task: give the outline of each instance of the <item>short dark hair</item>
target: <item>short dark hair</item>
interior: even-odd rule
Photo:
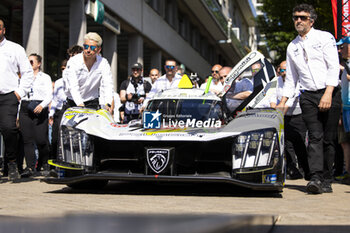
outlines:
[[[176,60],[171,58],[167,59],[165,61],[165,65],[166,63],[166,62],[171,61],[171,62],[175,62],[175,64],[177,64]]]
[[[39,54],[33,53],[29,55],[29,57],[32,56],[34,56],[39,64],[40,62],[41,63],[42,62],[42,58]],[[41,64],[40,64],[39,69],[40,71],[41,69]]]
[[[317,16],[316,12],[313,6],[308,4],[300,4],[296,6],[293,9],[293,15],[295,12],[299,12],[303,11],[306,12],[310,14],[310,19],[313,19],[311,20],[316,21],[317,17]]]
[[[29,55],[29,57],[32,56],[36,57],[36,59],[40,64],[42,62],[42,58],[39,54],[33,53]]]
[[[77,54],[81,53],[83,50],[84,49],[80,46],[78,45],[75,45],[71,46],[71,47],[67,49],[67,53],[69,57],[70,57]]]

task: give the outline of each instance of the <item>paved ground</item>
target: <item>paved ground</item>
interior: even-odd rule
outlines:
[[[35,180],[18,183],[3,182],[0,186],[0,216],[7,216],[39,218],[61,217],[71,213],[84,214],[184,214],[206,214],[213,215],[224,214],[273,215],[278,217],[274,233],[285,232],[350,232],[350,185],[333,184],[334,194],[308,195],[305,191],[306,180],[288,181],[283,193],[277,194],[250,192],[239,190],[233,190],[232,186],[222,185],[161,185],[137,183],[124,183],[112,182],[105,188],[101,190],[91,190],[77,191],[61,185],[49,185]]]

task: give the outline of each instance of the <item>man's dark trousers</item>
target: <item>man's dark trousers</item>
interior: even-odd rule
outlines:
[[[60,137],[60,134],[59,129],[63,114],[65,110],[63,109],[61,110],[57,110],[53,116],[52,134],[51,147],[50,155],[50,159],[57,159],[58,141]]]
[[[287,166],[290,165],[296,167],[298,162],[299,168],[303,168],[304,175],[309,176],[310,171],[309,168],[306,148],[305,143],[306,131],[306,127],[301,114],[297,114],[299,115],[284,116],[285,126],[285,149],[287,161]]]
[[[330,180],[332,177],[332,171],[336,150],[336,146],[337,128],[340,116],[341,104],[341,97],[340,88],[336,87],[333,92],[331,108],[327,111],[323,112],[320,111],[318,106],[325,91],[325,88],[317,91],[302,91],[300,99],[300,103],[302,110],[302,116],[308,130],[309,141],[308,152],[308,158],[311,175],[323,180],[325,179]]]
[[[16,96],[13,91],[7,94],[0,94],[0,130],[3,136],[5,147],[5,158],[9,161],[16,161],[17,157],[18,139],[18,134],[19,132],[16,126],[16,122],[18,109],[18,105],[19,103]]]

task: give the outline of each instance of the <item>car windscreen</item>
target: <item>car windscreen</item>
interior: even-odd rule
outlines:
[[[146,111],[155,112],[158,110],[162,114],[162,118],[167,120],[171,119],[172,120],[176,119],[177,120],[195,119],[204,121],[208,119],[212,119],[219,120],[223,119],[222,105],[220,101],[213,100],[193,99],[162,99],[160,100],[151,100],[146,110]]]
[[[264,65],[261,61],[257,61],[242,72],[240,74],[232,83],[230,88],[226,93],[224,96],[224,99],[226,103],[227,108],[230,112],[234,112],[253,92],[256,85],[254,82],[255,78],[259,73],[262,74]]]

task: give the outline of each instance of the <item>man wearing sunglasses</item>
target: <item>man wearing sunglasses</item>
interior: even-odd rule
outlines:
[[[113,85],[111,68],[107,60],[99,55],[100,51],[101,51],[102,39],[97,33],[91,32],[84,36],[83,52],[72,57],[68,61],[67,66],[63,74],[63,76],[67,98],[67,103],[64,109],[76,106],[86,107],[96,109],[100,108],[99,97],[104,100],[105,108],[112,114],[113,110],[111,106],[113,98]]]
[[[308,160],[310,168],[311,179],[306,188],[308,193],[313,194],[320,194],[326,192],[332,192],[331,182],[332,178],[332,169],[335,156],[337,129],[340,113],[341,104],[340,89],[338,86],[339,62],[336,44],[334,37],[328,32],[318,30],[313,28],[317,16],[313,6],[306,4],[300,4],[293,9],[293,19],[295,28],[299,35],[288,45],[287,52],[287,56],[286,79],[283,90],[283,96],[280,103],[277,107],[283,111],[288,99],[294,96],[297,83],[301,86],[300,104],[302,111],[302,117],[307,127],[309,139],[308,152]]]
[[[5,161],[8,161],[8,167],[5,163],[4,170],[4,174],[8,173],[8,179],[12,181],[19,179],[19,175],[16,162],[18,150],[18,141],[17,137],[19,132],[16,123],[19,101],[30,91],[34,78],[33,70],[27,57],[24,48],[18,44],[10,41],[5,38],[6,29],[4,20],[0,19],[0,85],[0,132],[3,137],[5,145]],[[21,78],[19,80],[19,74]]]
[[[306,127],[301,114],[301,110],[299,102],[300,91],[300,87],[299,82],[295,90],[295,95],[286,102],[285,115],[284,114],[285,140],[285,151],[287,162],[287,179],[291,179],[291,180],[303,178],[303,176],[299,170],[297,164],[302,168],[305,177],[309,180],[309,168],[307,158],[307,153],[305,145]],[[276,88],[274,92],[270,98],[270,105],[272,108],[276,108],[276,106],[280,101],[283,95],[283,88],[285,80],[286,74],[286,68],[287,62],[282,60],[279,67],[279,72],[280,74],[277,79],[277,84]]]
[[[222,66],[218,64],[217,64],[213,66],[211,70],[211,75],[213,79],[212,80],[210,85],[209,90],[217,95],[222,92],[223,88],[223,85],[220,80],[221,76],[220,78],[219,71],[221,70]],[[208,83],[203,83],[200,87],[200,89],[205,89],[207,84]]]
[[[181,76],[177,74],[177,65],[176,61],[172,59],[169,59],[165,61],[165,66],[164,66],[166,73],[166,74],[158,78],[154,83],[151,90],[147,96],[145,102],[144,100],[143,109],[147,106],[147,104],[149,99],[153,98],[154,95],[159,92],[162,91],[169,89],[177,88],[180,81],[182,77]]]

